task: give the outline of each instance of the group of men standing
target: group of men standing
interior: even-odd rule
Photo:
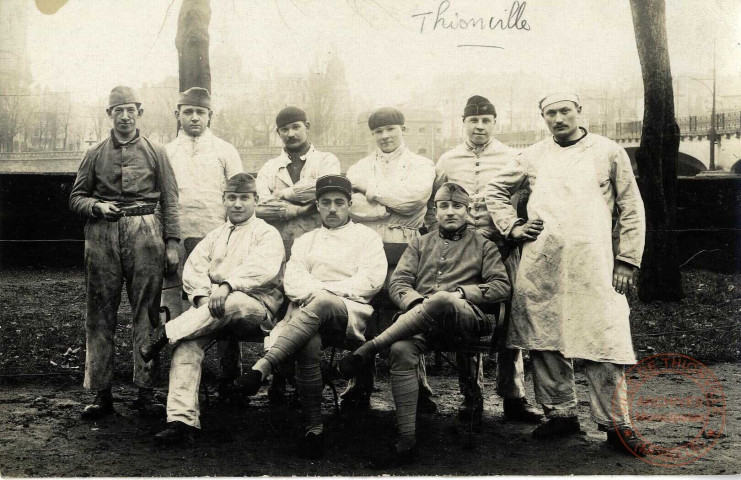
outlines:
[[[492,138],[496,109],[485,97],[470,97],[462,114],[467,141],[441,156],[437,164],[411,151],[404,142],[404,115],[393,107],[373,111],[367,123],[378,148],[341,175],[338,157],[318,150],[309,142],[310,124],[303,109],[287,107],[276,116],[276,130],[285,147],[279,156],[266,162],[255,179],[244,172],[236,149],[213,135],[209,128],[212,112],[209,92],[196,87],[182,93],[177,105],[178,137],[164,149],[140,135],[135,122],[144,113],[136,93],[126,86],[111,91],[108,113],[113,122],[111,136],[85,153],[70,199],[72,210],[87,217],[85,259],[88,307],[85,387],[98,393],[82,418],[97,419],[112,412],[113,337],[122,287],[125,281],[134,319],[134,382],[140,387],[136,407],[149,415],[163,411],[153,394],[156,354],[168,343],[174,346],[167,404],[167,428],[155,437],[167,444],[192,438],[199,425],[198,389],[205,346],[222,339],[222,393],[254,395],[271,374],[276,380],[287,365],[296,362],[296,383],[306,424],[299,450],[312,459],[323,454],[321,348],[331,345],[355,350],[341,360],[333,374],[351,380],[342,408],[367,407],[373,387],[374,358],[379,349],[390,348],[391,382],[399,439],[389,455],[395,463],[411,460],[416,450],[415,416],[436,410],[424,372],[424,353],[435,348],[457,348],[492,332],[491,307],[507,302],[508,332],[497,357],[497,387],[507,419],[539,424],[532,436],[550,439],[579,432],[572,358],[586,360],[592,416],[614,446],[638,448],[641,442],[611,408],[624,365],[634,363],[625,294],[641,261],[645,228],[643,206],[626,152],[612,141],[588,132],[577,124],[582,109],[576,94],[557,94],[543,98],[538,106],[553,136],[519,153]],[[459,416],[480,421],[483,410],[483,370],[472,356],[457,354],[462,403]],[[373,309],[369,301],[384,287],[403,314],[374,340],[364,336]],[[266,355],[242,374],[235,339],[265,341]],[[530,350],[537,403],[542,405],[547,419],[526,401],[522,350]],[[383,244],[409,244],[395,269],[388,266]],[[174,319],[162,326],[159,321],[160,293]],[[185,238],[202,238],[186,260]],[[530,193],[526,208],[517,208],[520,192]],[[190,308],[185,308],[179,295],[186,292]]]

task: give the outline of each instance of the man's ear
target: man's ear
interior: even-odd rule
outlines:
[[[138,111],[138,117],[142,117],[144,112],[144,109],[143,108],[139,108]]]
[[[581,114],[582,110],[582,106],[580,105],[578,105],[576,109],[577,113],[580,114]]]
[[[405,125],[401,125],[401,129],[403,133],[404,132],[406,131],[406,127]]]
[[[257,193],[253,193],[254,200],[255,204],[259,203],[259,197]]]
[[[310,123],[311,122],[307,121],[305,123],[304,121],[306,129],[309,130],[310,130]]]
[[[112,119],[112,110],[113,109],[109,108],[105,110],[107,114],[108,117]]]
[[[176,119],[179,120],[179,111],[177,108],[173,113]]]

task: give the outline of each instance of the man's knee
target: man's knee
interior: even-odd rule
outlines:
[[[309,304],[304,307],[317,315],[327,314],[346,309],[343,302],[340,297],[328,291],[322,290],[316,294],[313,300]]]
[[[423,306],[426,312],[430,315],[451,313],[455,308],[456,302],[460,300],[457,296],[449,292],[445,292],[439,291],[430,296],[423,302]]]
[[[405,340],[396,342],[391,345],[389,358],[391,370],[409,370],[417,368],[419,361],[419,352],[413,341]]]

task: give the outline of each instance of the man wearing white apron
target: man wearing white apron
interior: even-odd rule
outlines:
[[[627,153],[613,141],[586,131],[578,123],[582,107],[574,93],[548,95],[539,102],[541,113],[553,136],[527,148],[489,181],[486,191],[486,205],[502,235],[525,241],[513,296],[513,316],[507,340],[507,347],[531,350],[536,400],[543,406],[548,421],[533,431],[533,436],[540,439],[562,437],[580,432],[572,358],[584,359],[589,384],[591,417],[607,435],[608,442],[625,452],[621,437],[633,452],[646,452],[643,443],[630,429],[626,410],[613,408],[613,401],[627,401],[624,381],[620,382],[625,366],[636,362],[631,340],[628,303],[624,294],[633,284],[633,278],[641,262],[645,239],[645,218],[643,204]],[[532,190],[527,207],[528,222],[518,218],[509,200],[513,193],[526,187]],[[618,245],[613,253],[613,211],[617,216]]]
[[[193,87],[180,94],[175,115],[178,122],[178,133],[176,139],[169,143],[166,147],[178,184],[180,217],[182,238],[203,238],[209,232],[223,224],[226,219],[222,195],[227,179],[243,171],[243,165],[235,147],[214,135],[209,128],[212,117],[211,98],[208,89]],[[178,271],[164,278],[161,305],[168,307],[171,319],[178,317],[191,306],[182,298],[182,273],[186,257],[184,240],[180,245],[180,264]],[[217,343],[221,365],[219,395],[221,401],[230,398],[227,386],[241,373],[239,342],[224,340]]]

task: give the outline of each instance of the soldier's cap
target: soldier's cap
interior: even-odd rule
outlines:
[[[276,118],[276,127],[279,128],[300,121],[307,122],[307,116],[304,110],[294,106],[287,106],[279,112]]]
[[[211,110],[211,97],[209,92],[207,89],[199,87],[193,87],[181,93],[177,103],[177,107],[183,105],[200,106]]]
[[[469,205],[469,194],[463,187],[453,182],[446,182],[438,189],[435,195],[434,200],[435,203],[442,201],[451,201],[463,204],[467,206]]]
[[[487,98],[476,95],[469,98],[465,107],[464,108],[463,118],[476,115],[493,115],[496,119],[496,111],[494,106]]]
[[[390,125],[398,125],[403,126],[405,121],[403,113],[397,109],[392,107],[383,107],[373,112],[368,119],[368,124],[371,131],[375,130],[377,128]]]
[[[345,194],[348,199],[351,199],[352,191],[351,182],[347,178],[340,175],[324,175],[326,176],[319,177],[316,182],[316,196],[317,200],[325,193],[332,191],[339,191],[344,194]]]
[[[540,100],[538,106],[541,111],[545,109],[548,105],[559,102],[564,101],[569,101],[573,102],[577,106],[581,105],[580,104],[579,96],[574,93],[564,92],[557,93],[553,93],[546,96]]]
[[[251,175],[244,173],[239,173],[232,176],[227,180],[224,188],[224,192],[245,193],[257,193],[255,179]]]
[[[137,106],[141,106],[141,101],[137,93],[133,88],[125,86],[117,86],[112,89],[109,96],[108,109],[110,109],[116,106],[124,104],[133,103],[137,104]]]

